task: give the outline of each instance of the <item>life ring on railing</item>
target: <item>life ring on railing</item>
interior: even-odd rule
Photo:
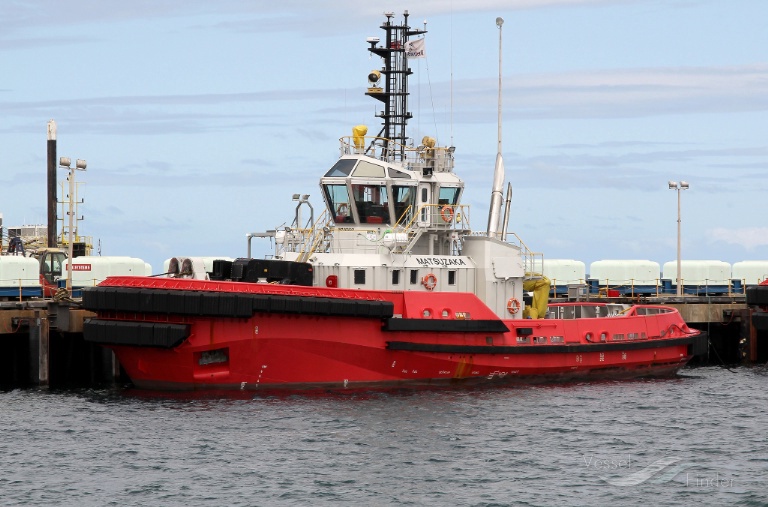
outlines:
[[[440,213],[441,218],[444,222],[448,223],[452,221],[454,215],[454,211],[452,207],[448,205],[446,205],[441,208]]]
[[[513,315],[519,312],[521,306],[519,300],[513,297],[508,300],[507,305],[507,309],[509,313]]]
[[[433,273],[429,273],[422,278],[422,283],[426,289],[430,291],[435,289],[434,288],[436,287],[437,283],[437,278]]]

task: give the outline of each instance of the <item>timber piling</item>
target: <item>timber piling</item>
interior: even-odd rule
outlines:
[[[121,379],[121,373],[119,365],[111,351],[84,341],[82,332],[84,319],[94,315],[82,309],[75,303],[51,301],[0,302],[0,339],[4,352],[0,357],[0,387],[47,387],[88,386],[113,383]]]

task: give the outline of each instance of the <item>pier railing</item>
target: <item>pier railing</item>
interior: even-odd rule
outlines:
[[[550,295],[555,298],[564,297],[570,297],[569,289],[573,287],[582,287],[585,294],[597,298],[656,297],[673,296],[677,294],[677,286],[673,280],[659,278],[652,280],[624,279],[593,279],[589,278],[576,280],[570,279],[561,281],[552,276]],[[682,281],[682,296],[745,296],[746,286],[743,280],[734,279],[724,280],[712,280],[706,279],[696,283]]]

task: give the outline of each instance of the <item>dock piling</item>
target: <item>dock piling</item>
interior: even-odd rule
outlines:
[[[35,385],[42,386],[48,386],[50,380],[49,341],[49,321],[42,311],[36,310],[29,329],[29,340],[30,382]]]

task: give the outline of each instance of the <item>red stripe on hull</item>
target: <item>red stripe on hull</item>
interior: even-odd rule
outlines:
[[[516,326],[535,325],[530,321],[507,321],[513,331],[495,334],[396,332],[381,331],[381,320],[372,319],[258,314],[246,321],[235,319],[192,319],[191,337],[184,343],[172,350],[154,348],[114,346],[118,359],[133,382],[140,387],[187,389],[220,388],[254,389],[261,388],[333,388],[435,384],[561,380],[581,378],[621,378],[674,373],[690,359],[688,345],[665,345],[665,339],[647,340],[657,344],[656,348],[570,352],[548,352],[553,349],[559,350],[569,345],[533,344],[517,345]],[[496,345],[511,350],[526,347],[525,353],[460,353],[418,352],[387,349],[387,342],[394,340],[423,344],[443,344],[477,346]],[[605,319],[584,319],[580,321],[544,321],[536,333],[550,338],[568,333],[576,337],[591,325],[605,327]],[[581,340],[570,344],[598,348],[601,344],[591,344]],[[636,325],[647,324],[647,317],[636,317]],[[631,319],[617,318],[626,326]]]

